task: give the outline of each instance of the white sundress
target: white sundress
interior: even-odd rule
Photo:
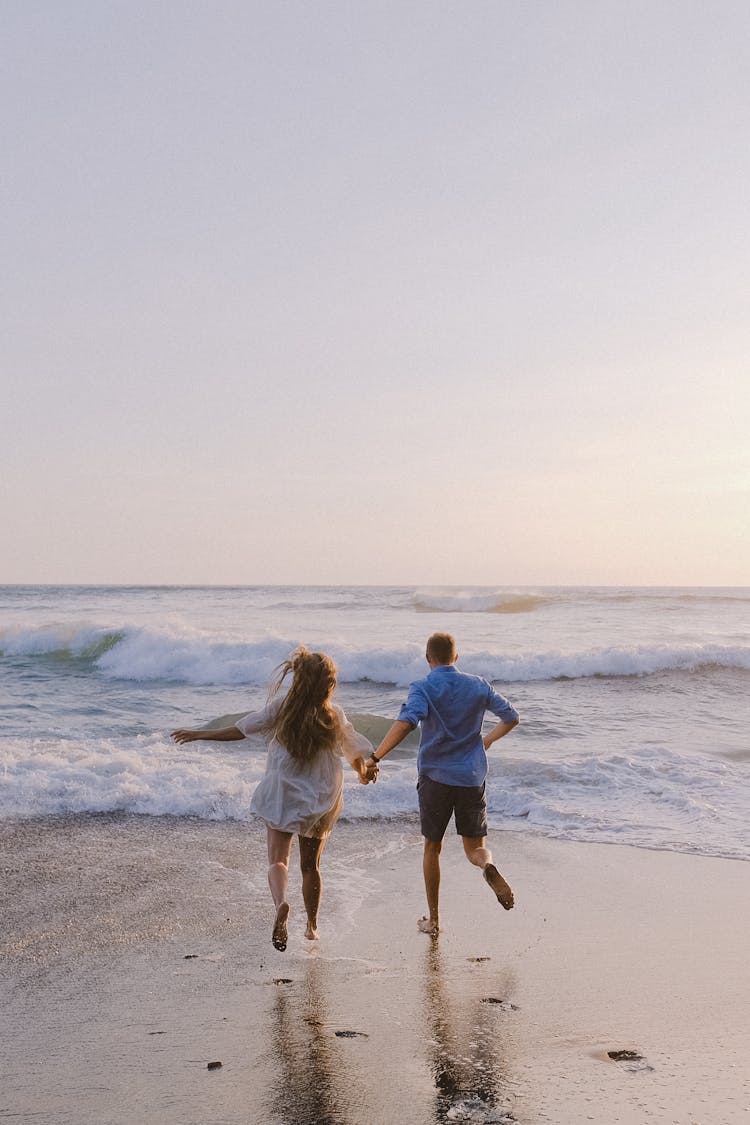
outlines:
[[[299,763],[275,737],[269,740],[265,775],[257,787],[251,801],[251,811],[263,820],[268,827],[313,838],[323,838],[331,831],[343,808],[343,755],[350,764],[358,757],[367,757],[374,748],[369,740],[354,729],[341,707],[332,705],[340,721],[341,737],[332,748],[321,750],[311,762]],[[264,732],[283,701],[275,700],[264,709],[246,715],[235,724],[244,735]]]

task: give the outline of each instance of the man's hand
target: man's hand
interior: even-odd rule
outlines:
[[[491,745],[496,741],[511,732],[519,723],[519,718],[511,722],[498,722],[488,733],[483,736],[482,740],[485,751],[488,751]]]
[[[375,783],[378,770],[376,765],[369,760],[366,760],[359,756],[352,764],[358,775],[360,783],[365,785],[371,781]]]

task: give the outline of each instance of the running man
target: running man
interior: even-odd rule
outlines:
[[[433,936],[439,933],[440,856],[443,838],[452,815],[457,827],[468,861],[482,870],[485,879],[506,911],[515,905],[512,890],[492,861],[492,855],[486,844],[487,824],[485,786],[488,767],[486,752],[492,744],[513,730],[520,722],[518,713],[485,679],[461,672],[455,665],[458,659],[454,637],[446,633],[434,633],[427,641],[426,658],[431,670],[426,677],[411,684],[400,714],[367,762],[368,780],[375,780],[383,758],[421,722],[421,734],[418,758],[418,788],[422,835],[424,839],[423,867],[428,913],[417,922],[420,930]],[[481,729],[485,711],[489,711],[500,720],[482,737]]]

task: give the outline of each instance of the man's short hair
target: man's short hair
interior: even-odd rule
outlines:
[[[427,658],[440,665],[450,665],[455,661],[457,653],[455,639],[451,634],[445,633],[434,633],[428,638],[426,650]]]

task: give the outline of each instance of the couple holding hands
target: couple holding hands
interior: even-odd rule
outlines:
[[[418,924],[421,931],[435,936],[439,931],[440,850],[452,815],[468,861],[482,870],[484,878],[505,910],[513,908],[513,891],[495,866],[486,843],[487,826],[485,788],[487,769],[486,749],[517,726],[520,717],[512,706],[484,679],[458,671],[455,639],[447,633],[434,633],[426,643],[429,674],[410,685],[407,701],[377,748],[356,731],[332,697],[336,684],[336,665],[327,655],[298,648],[280,668],[265,708],[244,716],[236,725],[217,730],[175,730],[171,736],[180,744],[198,740],[235,741],[254,733],[264,734],[268,745],[266,771],[253,796],[250,810],[267,824],[268,881],[275,908],[272,942],[276,950],[286,950],[289,909],[287,895],[289,862],[294,834],[299,837],[302,892],[307,918],[305,937],[316,941],[322,883],[319,864],[326,841],[343,808],[343,756],[365,784],[376,781],[381,762],[417,725],[421,725],[417,784],[424,849],[423,867],[428,913]],[[482,736],[481,729],[486,710],[499,718],[495,726]],[[279,692],[289,674],[292,682],[284,695]]]

